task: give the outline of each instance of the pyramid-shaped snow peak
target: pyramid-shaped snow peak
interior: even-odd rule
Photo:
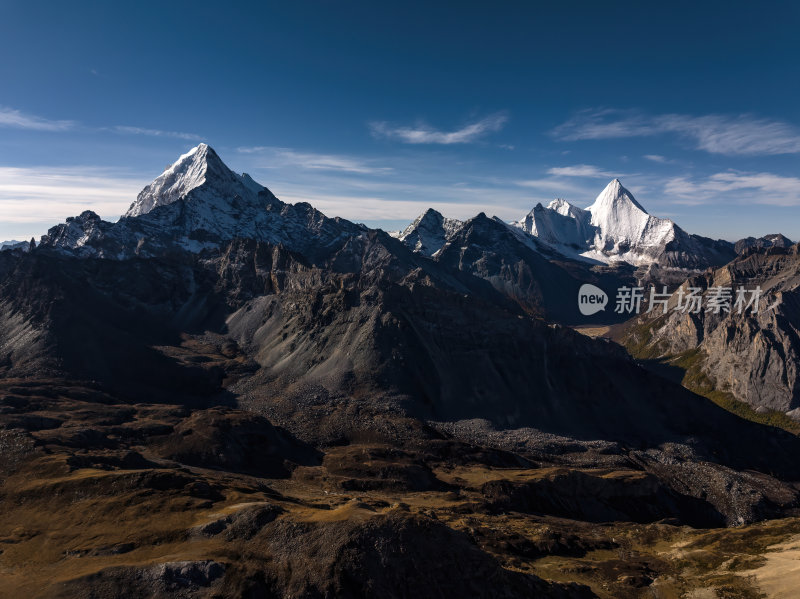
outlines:
[[[648,229],[661,220],[650,216],[644,208],[636,201],[631,192],[624,188],[618,179],[613,179],[597,197],[595,201],[588,209],[591,214],[591,224],[598,228],[598,233],[604,242],[611,240],[615,242],[647,242],[643,237]],[[660,230],[667,227],[667,222],[659,223],[659,235],[665,232]]]
[[[192,252],[217,251],[231,240],[244,239],[267,243],[312,256],[316,252],[324,253],[347,237],[362,234],[362,228],[344,220],[330,219],[306,203],[286,204],[245,174],[239,175],[228,168],[212,148],[205,144],[200,144],[182,156],[141,192],[126,214],[115,223],[103,221],[95,214],[88,212],[50,229],[42,239],[44,245],[72,254],[125,260],[133,256],[150,257],[178,251]]]
[[[237,196],[247,199],[254,199],[264,188],[246,174],[240,175],[235,173],[225,165],[214,150],[204,142],[184,154],[158,177],[141,191],[124,216],[133,217],[148,213],[155,208],[166,205],[185,198],[195,189],[201,188],[205,191],[204,195],[222,198],[232,198]]]
[[[459,220],[447,218],[434,209],[429,208],[414,221],[400,234],[399,239],[415,250],[425,255],[430,256],[437,252],[463,223]]]
[[[632,207],[646,213],[646,211],[635,199],[632,193],[621,184],[620,180],[615,178],[603,190],[597,197],[594,203],[589,209],[590,211],[614,208]]]

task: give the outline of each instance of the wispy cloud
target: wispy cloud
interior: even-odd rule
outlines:
[[[266,146],[239,147],[234,167],[249,173],[284,201],[310,203],[330,216],[338,216],[379,226],[380,221],[394,224],[388,225],[395,228],[414,219],[428,207],[432,206],[455,218],[469,218],[482,211],[512,220],[527,212],[539,200],[532,198],[537,192],[521,188],[510,181],[487,175],[481,171],[481,164],[443,152],[434,160],[414,152],[401,152],[395,155],[376,158],[370,156],[315,153],[294,149]]]
[[[665,157],[661,155],[647,154],[642,157],[647,160],[658,163],[665,164],[671,162],[670,160]]]
[[[297,151],[287,148],[264,146],[254,146],[250,147],[238,147],[237,151],[244,154],[255,154],[264,156],[269,162],[264,164],[259,164],[259,168],[277,168],[289,166],[294,166],[304,169],[373,175],[389,173],[394,169],[389,167],[375,165],[373,161],[342,155],[315,153]]]
[[[565,141],[641,137],[669,134],[673,134],[691,141],[697,149],[716,154],[731,155],[772,155],[800,153],[800,128],[785,122],[766,119],[746,114],[737,116],[714,114],[699,116],[675,114],[649,115],[641,112],[605,109],[583,111],[551,131],[552,135],[557,139]]]
[[[8,107],[0,106],[0,127],[23,129],[42,131],[63,131],[73,129],[76,125],[75,121],[63,120],[51,120],[41,117],[25,113]]]
[[[100,132],[106,131],[123,134],[175,138],[193,141],[198,141],[202,138],[196,134],[174,131],[121,125],[106,127],[97,127],[87,126],[73,120],[52,120],[0,105],[0,127],[44,131],[59,132],[76,130]]]
[[[502,129],[508,120],[508,116],[503,112],[493,114],[474,122],[466,124],[457,130],[449,131],[438,130],[424,123],[420,123],[415,126],[398,126],[385,122],[373,122],[369,124],[372,135],[379,138],[391,139],[410,144],[439,144],[446,145],[471,143],[488,134]]]
[[[201,141],[201,136],[194,134],[174,131],[128,126],[120,126],[109,127],[109,130],[119,133],[124,134],[141,135],[157,137],[165,137],[181,139],[192,141]]]
[[[604,170],[592,165],[581,164],[569,166],[550,168],[547,173],[554,176],[569,177],[604,178],[613,178],[620,175]]]
[[[379,196],[362,196],[358,197],[327,194],[309,191],[298,193],[284,193],[280,196],[282,200],[294,203],[303,201],[308,202],[330,216],[339,216],[356,222],[371,221],[390,221],[399,220],[405,222],[410,222],[429,208],[434,208],[446,216],[465,220],[475,216],[482,211],[489,213],[501,212],[517,215],[519,210],[500,205],[487,206],[471,204],[467,202],[445,202],[439,201],[423,202],[419,201],[391,199]]]
[[[0,167],[0,222],[27,223],[46,223],[51,226],[85,210],[93,210],[106,219],[115,220],[129,205],[146,183],[146,177],[139,177],[129,172],[97,167],[75,167],[67,168],[43,167]]]
[[[375,225],[379,221],[403,221],[407,224],[430,206],[453,218],[470,218],[482,211],[509,220],[519,218],[541,199],[531,196],[539,194],[507,182],[472,174],[466,177],[462,171],[457,178],[439,176],[438,171],[432,173],[423,166],[405,164],[401,160],[391,174],[368,178],[360,174],[335,171],[308,170],[305,176],[297,176],[298,171],[279,169],[254,169],[255,179],[265,184],[282,200],[292,202],[306,201],[331,216],[338,216],[361,222],[370,221]]]
[[[726,171],[698,179],[691,179],[687,177],[678,177],[668,180],[664,187],[665,193],[676,197],[675,203],[693,205],[705,203],[719,199],[741,202],[780,206],[800,206],[800,178],[779,175],[772,173],[753,173],[734,171]]]

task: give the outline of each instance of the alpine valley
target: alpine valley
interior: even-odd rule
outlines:
[[[615,179],[586,210],[558,199],[510,224],[482,213],[462,223],[428,209],[403,231],[393,234],[325,215],[307,203],[286,204],[249,176],[232,172],[211,147],[200,143],[144,188],[119,221],[111,223],[88,210],[53,228],[37,242],[13,242],[0,253],[0,596],[14,597],[758,597],[774,572],[763,554],[800,534],[800,427],[794,419],[800,412],[800,249],[781,234],[730,243],[687,233],[672,221],[653,216]],[[586,282],[612,293],[621,286],[715,287],[759,284],[765,291],[765,308],[757,313],[647,313],[629,322],[611,309],[583,317],[574,300]]]

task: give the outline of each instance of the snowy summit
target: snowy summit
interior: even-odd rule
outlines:
[[[257,183],[246,174],[239,175],[228,169],[213,149],[205,143],[201,143],[182,156],[158,177],[141,191],[124,216],[133,217],[145,214],[157,207],[170,204],[187,196],[192,190],[203,187],[207,195],[228,196],[238,196],[252,200],[266,188]]]
[[[727,243],[688,234],[670,220],[651,216],[617,178],[608,184],[587,209],[579,208],[562,199],[555,200],[546,208],[539,204],[524,218],[511,224],[553,246],[564,254],[607,263],[624,262],[637,266],[653,264],[686,268],[702,268],[717,260],[718,254],[733,254]]]
[[[246,174],[237,174],[225,165],[214,150],[206,144],[200,144],[185,154],[142,190],[123,217],[116,223],[104,222],[97,214],[87,211],[49,230],[42,240],[42,244],[65,253],[119,259],[135,256],[151,256],[174,250],[196,252],[214,250],[234,239],[249,239],[283,245],[290,249],[306,251],[314,247],[322,248],[342,237],[361,230],[354,224],[327,217],[306,203],[287,204],[280,201],[265,187],[257,183]]]

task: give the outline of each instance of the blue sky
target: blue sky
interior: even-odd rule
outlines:
[[[0,239],[38,237],[52,225],[87,208],[115,221],[145,184],[190,147],[206,140],[232,169],[247,172],[286,201],[307,200],[327,213],[387,228],[398,228],[431,205],[451,217],[465,218],[482,211],[510,220],[558,196],[587,207],[610,179],[618,176],[650,213],[673,219],[690,232],[730,239],[779,231],[800,240],[800,5],[793,2],[392,2],[307,1],[250,3],[188,2],[41,2],[0,0]]]

